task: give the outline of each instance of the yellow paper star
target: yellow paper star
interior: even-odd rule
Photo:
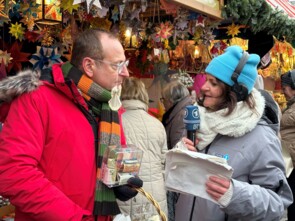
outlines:
[[[11,24],[10,30],[9,33],[17,39],[19,39],[21,42],[24,38],[24,32],[25,28],[21,26],[23,25],[20,24],[19,25],[17,21],[15,24]]]
[[[240,26],[239,25],[235,25],[233,22],[231,25],[227,27],[227,35],[233,36],[232,37],[232,38],[239,34],[240,33],[239,28],[240,30]]]
[[[73,4],[74,0],[62,0],[60,6],[64,11],[68,11],[71,15],[73,11],[74,10],[78,10],[79,6],[78,4],[74,5]]]

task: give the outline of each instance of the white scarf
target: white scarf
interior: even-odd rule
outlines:
[[[206,146],[210,144],[218,134],[224,135],[232,137],[240,137],[254,129],[262,116],[264,111],[265,105],[265,100],[258,90],[254,88],[251,92],[254,98],[256,104],[255,109],[249,109],[247,103],[242,101],[237,103],[237,106],[231,114],[227,116],[223,116],[228,112],[228,108],[223,109],[215,112],[211,112],[207,111],[205,107],[199,107],[200,117],[200,128],[197,132],[197,137],[199,140],[197,147],[199,150],[203,150]]]

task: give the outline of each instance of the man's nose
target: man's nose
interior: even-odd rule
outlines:
[[[129,72],[127,67],[125,66],[123,66],[123,68],[120,74],[119,75],[123,77],[129,77]]]

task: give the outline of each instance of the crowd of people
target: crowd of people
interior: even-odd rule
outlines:
[[[161,91],[162,99],[166,111],[161,122],[148,113],[149,97],[144,84],[140,79],[129,77],[128,64],[123,47],[114,34],[102,30],[89,29],[76,36],[73,46],[71,61],[55,65],[40,72],[25,70],[0,82],[0,122],[4,123],[0,133],[0,195],[8,199],[15,207],[15,221],[41,221],[111,221],[119,214],[123,214],[133,221],[145,220],[152,221],[161,220],[160,215],[148,200],[135,189],[142,187],[154,197],[170,221],[185,221],[280,220],[288,209],[288,220],[294,220],[294,211],[293,196],[295,188],[295,175],[293,171],[287,179],[281,148],[281,139],[289,150],[295,163],[295,70],[282,75],[282,90],[288,102],[280,120],[278,107],[268,92],[254,88],[258,74],[257,67],[261,58],[255,54],[249,54],[238,46],[229,46],[223,54],[216,57],[206,67],[206,79],[197,97],[197,104],[192,98],[188,89],[180,81],[172,80],[165,85]],[[234,171],[231,179],[213,175],[207,178],[205,189],[211,200],[182,193],[166,191],[164,178],[165,154],[176,146],[181,139],[189,151],[195,151],[224,158]],[[133,144],[144,152],[138,175],[129,178],[124,185],[109,187],[100,180],[103,155],[108,146],[119,146]],[[201,122],[194,142],[186,138],[186,130],[183,121],[187,105],[198,105]]]

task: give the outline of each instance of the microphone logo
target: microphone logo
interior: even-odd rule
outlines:
[[[200,125],[200,121],[199,110],[197,106],[190,105],[185,107],[185,113],[183,121],[185,125],[187,130],[194,130],[194,131],[199,129]]]
[[[192,113],[194,119],[195,117],[195,119],[199,118],[199,113],[198,108],[195,108]]]

